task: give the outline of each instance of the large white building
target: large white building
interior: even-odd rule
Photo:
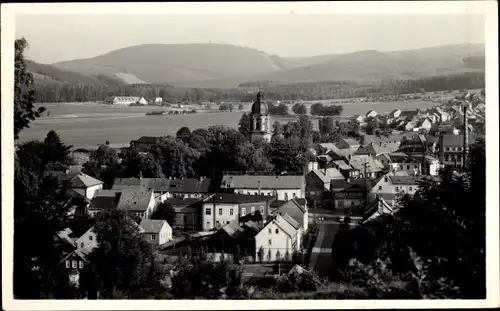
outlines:
[[[113,98],[113,105],[129,105],[139,103],[143,105],[147,105],[148,104],[147,100],[142,97],[128,96],[118,96]]]
[[[300,225],[287,214],[283,215],[278,215],[264,226],[255,237],[255,253],[257,256],[257,260],[268,261],[273,261],[281,259],[290,259],[294,252],[300,249],[301,242],[300,237]]]
[[[414,195],[418,188],[417,179],[413,176],[395,176],[390,174],[386,174],[378,180],[378,181],[372,189],[371,192],[377,194],[387,202],[390,206],[394,206],[396,203],[397,197],[400,193],[401,195],[405,194]]]

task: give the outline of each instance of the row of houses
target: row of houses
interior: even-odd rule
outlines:
[[[164,102],[162,97],[158,97],[147,99],[143,97],[137,96],[117,96],[107,99],[107,103],[115,105],[120,105],[125,106],[138,104],[143,105],[147,105],[151,104],[158,105],[162,105]],[[178,103],[177,106],[182,109],[182,104]]]

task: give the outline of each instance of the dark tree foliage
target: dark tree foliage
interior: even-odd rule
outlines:
[[[316,103],[311,106],[310,111],[311,115],[328,116],[337,116],[341,114],[343,110],[343,106],[339,105],[332,105],[326,106],[320,103]]]
[[[154,256],[150,245],[142,239],[138,226],[125,212],[117,210],[112,211],[98,214],[95,225],[98,245],[89,256],[89,261],[84,268],[81,278],[81,286],[83,290],[90,293],[98,291],[103,298],[117,298],[117,293],[123,293],[128,296],[142,290],[160,286],[154,264]]]
[[[176,137],[185,143],[188,143],[191,137],[191,132],[189,128],[187,127],[181,127],[176,133]]]
[[[154,212],[151,217],[152,219],[165,220],[172,226],[175,222],[176,217],[176,213],[175,210],[170,203],[166,202],[164,202],[159,204]]]
[[[71,164],[72,160],[70,154],[70,150],[72,146],[68,146],[63,143],[60,138],[58,134],[53,130],[48,132],[44,141],[45,148],[43,154],[44,157],[47,162],[54,162],[64,164]]]
[[[325,117],[327,118],[323,118],[319,119],[319,130],[321,135],[323,136],[327,136],[331,134],[334,130],[335,126],[333,118],[329,117]]]
[[[282,103],[275,105],[271,103],[268,103],[268,105],[269,113],[272,115],[288,115],[288,107],[286,104]]]
[[[439,184],[434,179],[424,178],[419,185],[419,189],[413,198],[409,197],[403,198],[398,209],[394,215],[384,215],[345,233],[339,233],[335,240],[332,252],[337,269],[344,270],[349,260],[354,258],[365,264],[372,264],[377,260],[390,260],[387,269],[397,274],[412,272],[420,275],[419,295],[471,299],[485,298],[485,164],[484,143],[480,141],[471,149],[470,166],[466,171],[446,170],[442,172],[442,180]]]
[[[247,115],[245,112],[241,117],[238,124],[238,130],[243,136],[248,138],[250,137],[251,121],[250,115]]]
[[[34,103],[36,101],[33,75],[28,71],[24,57],[24,52],[28,45],[27,41],[23,38],[21,39],[15,40],[15,71],[14,76],[15,80],[14,89],[14,138],[17,139],[19,134],[22,129],[29,127],[30,123],[40,116],[46,109],[43,107],[35,108]]]
[[[307,107],[306,109],[305,105],[297,103],[292,106],[292,111],[296,114],[300,115],[304,115],[307,114]]]

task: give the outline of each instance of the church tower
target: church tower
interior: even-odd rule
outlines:
[[[251,120],[250,127],[250,135],[251,141],[262,138],[269,142],[271,139],[271,130],[269,110],[266,104],[261,102],[261,94],[259,91],[257,94],[257,100],[253,104],[251,108],[250,119]]]

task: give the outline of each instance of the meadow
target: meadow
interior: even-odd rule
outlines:
[[[68,104],[58,103],[51,103],[47,104],[38,104],[45,106],[50,112],[49,116],[45,115],[35,121],[30,127],[20,133],[20,142],[36,139],[43,139],[49,130],[55,130],[66,143],[79,148],[91,148],[108,141],[114,145],[128,145],[131,140],[144,136],[174,135],[179,128],[185,126],[193,130],[199,128],[206,128],[212,125],[225,125],[230,127],[237,128],[241,115],[245,112],[250,110],[250,103],[245,104],[243,111],[223,112],[214,111],[183,115],[168,115],[146,116],[145,112],[160,110],[160,107],[121,107],[95,104],[91,103],[72,103]],[[359,114],[365,114],[370,110],[374,110],[380,113],[387,113],[396,108],[406,110],[420,108],[424,109],[437,105],[431,101],[416,101],[356,103],[341,104],[344,108],[342,116],[349,116]],[[272,121],[287,122],[293,120],[295,116],[283,117],[277,117],[273,116]],[[306,107],[310,105],[315,102],[306,103]],[[185,109],[192,108],[186,105]]]

